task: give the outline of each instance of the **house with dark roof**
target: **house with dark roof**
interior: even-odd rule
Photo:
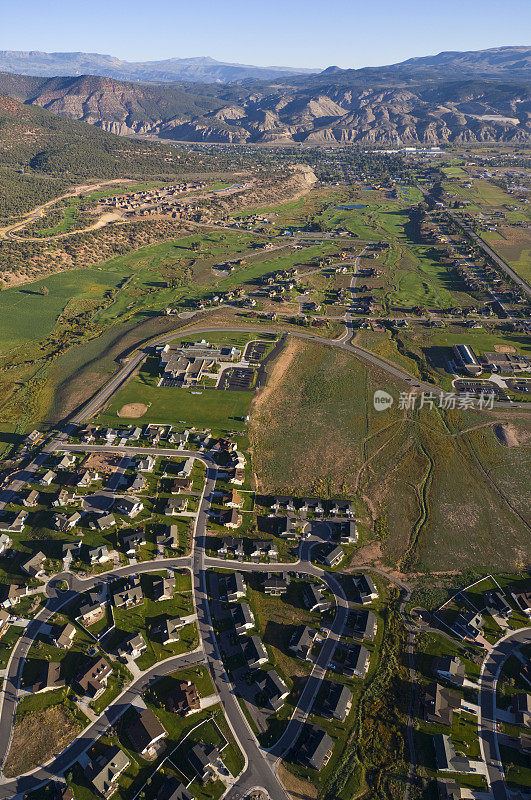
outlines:
[[[531,727],[531,694],[527,693],[518,693],[513,697],[512,708],[516,723],[529,728]]]
[[[484,595],[485,604],[488,612],[496,614],[506,619],[513,613],[513,610],[506,600],[502,593],[499,591],[486,591]]]
[[[477,639],[482,633],[483,622],[481,613],[474,610],[464,609],[457,616],[454,622],[454,629],[464,637],[473,640]]]
[[[447,656],[441,656],[434,661],[434,671],[437,677],[450,682],[458,686],[463,686],[466,675],[464,663],[457,657]]]
[[[107,605],[106,600],[102,599],[98,592],[90,592],[86,601],[80,606],[78,620],[85,626],[89,626],[99,620],[104,616]]]
[[[45,692],[62,688],[66,685],[64,677],[62,675],[62,667],[61,662],[43,662],[40,664],[39,677],[31,688],[34,694]]]
[[[289,694],[289,689],[275,670],[266,671],[258,670],[255,676],[255,684],[266,705],[275,712],[279,710],[284,704],[285,700]]]
[[[125,752],[115,745],[106,749],[102,755],[97,758],[95,762],[89,762],[85,770],[85,774],[87,778],[93,785],[97,792],[104,797],[110,796],[116,789],[118,780],[123,771],[129,766],[130,761]]]
[[[476,768],[466,756],[458,755],[452,742],[449,736],[445,734],[437,734],[433,736],[433,742],[435,750],[436,767],[439,771],[468,774],[476,772]]]
[[[317,631],[311,629],[304,625],[297,628],[294,632],[290,640],[289,650],[299,658],[306,660],[310,660],[309,656],[314,642],[317,635]]]
[[[142,603],[144,599],[143,591],[141,587],[140,578],[137,576],[132,576],[119,583],[122,585],[112,589],[112,596],[115,607],[122,608],[128,608],[133,607]]]
[[[511,595],[516,604],[520,610],[524,612],[527,616],[531,616],[531,591],[522,591],[514,589],[511,591]]]
[[[107,545],[103,545],[101,546],[87,549],[87,558],[91,564],[103,563],[110,560],[110,556]]]
[[[112,672],[111,665],[102,657],[91,660],[87,662],[77,677],[77,681],[84,694],[94,699],[98,697],[106,689],[108,678]]]
[[[219,750],[212,745],[199,742],[189,752],[187,758],[188,762],[199,780],[204,783],[215,779],[217,773],[215,767],[220,758]]]
[[[174,617],[167,617],[152,628],[152,633],[158,636],[164,645],[171,644],[179,641],[180,635],[180,630],[184,627],[184,623],[180,616]]]
[[[462,796],[461,787],[454,781],[439,781],[437,783],[438,796],[439,800],[461,800]]]
[[[428,686],[424,692],[423,701],[425,716],[426,721],[440,724],[450,727],[452,723],[454,711],[458,711],[461,706],[461,698],[459,694],[453,690],[442,686],[436,682]]]
[[[130,657],[134,659],[138,658],[147,648],[146,643],[141,633],[135,633],[123,640],[118,647],[118,656],[122,658]]]
[[[378,593],[372,578],[368,575],[364,574],[352,575],[352,580],[360,602],[365,605],[370,603],[378,598]]]
[[[167,736],[167,732],[158,718],[150,708],[144,708],[139,710],[135,709],[125,726],[125,731],[135,751],[144,757],[152,755],[156,752],[156,745]]]
[[[175,577],[173,573],[165,576],[157,576],[153,578],[152,589],[153,587],[153,598],[158,601],[170,599],[173,597],[175,589]]]
[[[349,634],[354,638],[370,641],[374,640],[377,630],[377,618],[373,611],[364,609],[351,611],[348,618],[348,628]]]
[[[278,560],[278,549],[274,541],[262,539],[264,540],[254,540],[252,544],[251,558],[258,560],[262,558],[268,558],[271,560]]]
[[[312,513],[318,515],[322,515],[324,512],[324,508],[322,502],[319,498],[303,498],[300,504],[300,511]]]
[[[264,592],[269,595],[276,596],[280,596],[286,594],[290,583],[290,576],[286,573],[271,573],[267,572],[264,578],[263,585]]]
[[[320,612],[330,609],[331,604],[323,595],[321,588],[311,583],[304,583],[302,590],[303,600],[304,604],[309,611],[320,611]]]
[[[166,778],[163,784],[156,795],[156,800],[193,800],[193,797],[185,786],[176,778]]]
[[[355,517],[355,510],[354,506],[350,501],[346,500],[333,500],[331,502],[330,513],[336,515],[344,515],[350,517]]]
[[[259,637],[255,635],[244,638],[243,647],[243,654],[247,661],[248,667],[252,670],[268,661],[268,653],[263,643]]]
[[[272,503],[271,507],[275,512],[284,511],[296,511],[295,501],[293,497],[289,496],[275,496]]]
[[[336,670],[346,676],[364,678],[368,671],[370,660],[370,653],[364,646],[353,644],[340,644],[336,649],[334,665]]]
[[[273,532],[278,536],[284,539],[291,540],[296,540],[300,538],[300,530],[301,524],[298,518],[294,516],[284,516],[280,517],[269,517],[266,519],[271,520],[271,525],[275,528]]]
[[[244,549],[243,540],[235,537],[225,537],[221,539],[221,544],[217,551],[218,555],[223,557],[232,556],[235,558],[242,558],[244,555]]]
[[[336,566],[343,560],[344,556],[344,552],[341,547],[337,546],[328,552],[323,556],[323,561],[327,566],[332,567]]]
[[[114,504],[114,508],[116,512],[127,516],[133,518],[139,514],[144,508],[142,501],[135,497],[129,496],[117,497]]]
[[[227,510],[226,512],[221,512],[219,516],[219,523],[225,527],[235,529],[239,527],[242,523],[243,519],[240,513],[239,515],[235,508]]]
[[[246,585],[241,573],[235,572],[225,577],[224,582],[224,588],[227,599],[229,602],[233,602],[245,596],[246,594]]]
[[[169,711],[180,714],[186,716],[201,710],[201,700],[196,685],[190,681],[182,681],[166,695],[166,705]]]
[[[141,528],[137,530],[120,534],[120,543],[123,550],[129,557],[133,557],[135,555],[137,548],[145,545],[147,540],[144,532]]]
[[[40,551],[21,564],[21,569],[25,571],[31,577],[37,578],[44,575],[44,563],[47,557]]]
[[[333,681],[324,681],[318,698],[317,713],[325,718],[338,720],[344,722],[350,711],[352,704],[352,693],[346,685]]]
[[[334,743],[330,736],[321,728],[306,724],[304,728],[302,741],[297,748],[297,760],[303,765],[319,771],[324,768],[330,759],[333,751]]]
[[[232,608],[232,616],[235,629],[238,634],[240,634],[252,629],[255,624],[254,616],[248,603],[237,603]]]

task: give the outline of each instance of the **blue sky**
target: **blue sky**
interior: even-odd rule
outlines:
[[[410,57],[434,54],[443,50],[473,50],[506,45],[528,44],[521,39],[531,30],[531,3],[527,0],[447,0],[443,3],[426,0],[380,0],[376,2],[353,0],[205,0],[75,0],[20,0],[16,3],[1,0],[0,50],[82,51],[106,53],[131,61],[208,55],[218,60],[261,65],[285,65],[323,68],[333,64],[343,67],[357,67],[393,63]]]

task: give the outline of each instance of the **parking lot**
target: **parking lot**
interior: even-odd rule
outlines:
[[[249,342],[246,347],[244,357],[247,361],[254,362],[258,362],[262,360],[268,347],[268,342],[263,342],[257,341],[255,342]]]
[[[224,370],[220,378],[217,388],[222,390],[243,391],[251,390],[254,386],[255,378],[255,370],[250,368],[229,368]]]

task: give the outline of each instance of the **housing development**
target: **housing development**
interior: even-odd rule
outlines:
[[[340,106],[321,94],[265,143],[260,137],[274,112],[251,111],[247,85],[227,84],[225,106],[209,107],[219,88],[173,86],[167,106],[188,93],[200,116],[127,127],[137,138],[116,137],[109,121],[97,128],[40,107],[14,89],[28,75],[0,80],[0,187],[7,186],[0,222],[0,797],[34,800],[355,800],[531,800],[531,547],[529,467],[531,373],[530,148],[519,116],[490,120],[500,139],[472,139],[488,121],[472,101],[461,112],[469,137],[357,145],[337,139]],[[285,84],[251,83],[261,105]],[[189,131],[193,123],[205,139],[188,145],[167,130]],[[319,78],[342,85],[349,77],[335,67]],[[166,91],[145,78],[136,93]],[[309,113],[323,138],[307,138]],[[310,78],[297,75],[289,91],[300,92]],[[64,100],[60,78],[47,89]]]

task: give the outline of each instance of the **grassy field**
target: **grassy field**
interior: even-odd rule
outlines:
[[[193,389],[181,389],[157,386],[159,378],[153,365],[148,365],[119,392],[115,395],[108,408],[97,417],[97,421],[103,424],[116,425],[120,420],[118,413],[123,406],[130,403],[144,403],[149,409],[142,417],[142,423],[151,422],[165,424],[174,424],[183,423],[189,426],[206,427],[218,432],[233,430],[244,430],[244,421],[254,392],[242,391],[219,390],[208,387],[197,387]]]
[[[527,497],[522,478],[528,457],[524,442],[528,424],[523,419],[514,420],[523,437],[521,447],[503,448],[492,429],[497,417],[456,411],[444,414],[436,409],[404,414],[395,405],[383,414],[373,410],[371,401],[373,389],[384,388],[396,396],[403,387],[394,387],[387,377],[369,369],[352,357],[315,344],[290,342],[271,370],[268,385],[252,406],[250,429],[254,469],[264,491],[360,496],[377,526],[378,546],[387,562],[427,570],[449,570],[481,565],[487,568],[519,568],[529,557],[529,530],[520,516]]]

